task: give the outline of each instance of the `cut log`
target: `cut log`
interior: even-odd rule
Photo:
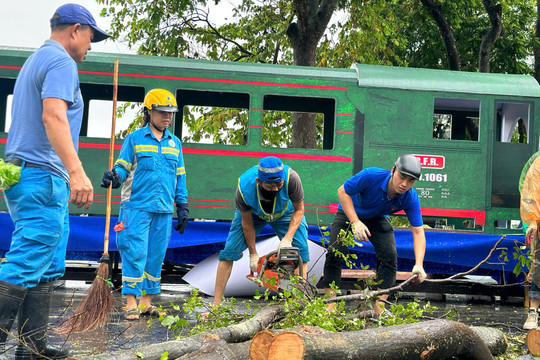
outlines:
[[[536,329],[531,329],[528,333],[526,337],[526,343],[527,347],[532,355],[535,356],[540,356],[540,330]]]
[[[268,353],[272,342],[276,336],[274,333],[268,330],[264,330],[255,334],[252,339],[249,348],[249,360],[268,360]]]
[[[303,334],[306,348],[305,360],[341,359],[345,358],[353,360],[358,359],[388,360],[393,359],[399,360],[436,359],[440,360],[457,358],[483,360],[493,360],[493,356],[485,343],[472,329],[465,325],[457,322],[444,320],[433,320],[424,322],[369,329],[360,331],[336,333],[331,335],[321,335]]]
[[[507,340],[502,331],[496,329],[480,327],[471,328],[460,323],[444,320],[435,320],[426,322],[379,328],[373,328],[361,331],[336,333],[321,332],[311,328],[303,327],[297,327],[294,332],[283,330],[275,337],[271,345],[268,359],[342,359],[397,359],[401,360],[414,359],[452,359],[456,358],[473,359],[493,359],[493,355],[503,354],[507,348]],[[289,334],[287,341],[277,341],[283,334]],[[293,349],[299,349],[298,353],[292,353]],[[301,356],[305,348],[305,357]],[[298,357],[285,357],[289,355]]]
[[[443,320],[433,320],[425,322],[367,329],[353,332],[331,333],[319,332],[312,328],[298,327],[296,333],[305,343],[305,360],[347,359],[413,360],[456,359],[494,360],[487,344],[496,347],[495,354],[505,353],[504,333],[495,329],[478,331],[458,322]],[[193,360],[204,359],[221,360],[249,358],[249,339],[250,335],[246,333],[246,329],[256,329],[252,334],[265,328],[264,322],[271,320],[265,318],[270,315],[270,308],[263,308],[251,321],[249,326],[245,323],[218,329],[204,335],[200,334],[186,338],[147,346],[141,348],[85,357],[79,359],[97,358],[104,359],[139,359],[142,354],[145,360],[159,360],[164,351],[168,351],[168,358],[172,359],[189,354],[183,358]],[[207,351],[212,346],[219,350],[212,358],[208,352],[203,354],[199,351]],[[247,341],[243,344],[232,344],[242,339]],[[288,354],[293,346],[284,345]],[[489,338],[487,343],[482,339],[487,333]],[[210,344],[210,340],[220,342],[218,345]],[[280,342],[276,342],[277,349]],[[217,337],[208,337],[213,334]],[[498,337],[503,339],[493,340]]]
[[[269,349],[268,354],[268,360],[300,360],[304,359],[305,351],[305,346],[303,336],[297,332],[291,331],[284,331],[277,335],[273,340]]]

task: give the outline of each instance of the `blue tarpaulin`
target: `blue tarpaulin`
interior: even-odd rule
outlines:
[[[474,232],[454,232],[441,230],[426,231],[426,251],[424,266],[427,273],[452,274],[465,271],[476,265],[486,257],[501,235],[492,235]],[[230,225],[228,222],[200,221],[190,221],[183,235],[173,230],[166,257],[168,261],[187,264],[195,264],[223,248]],[[99,260],[103,251],[103,244],[105,224],[105,216],[70,216],[70,235],[67,252],[67,260]],[[523,241],[523,236],[506,236],[499,246],[508,253],[508,262],[504,263],[501,250],[494,252],[489,261],[478,270],[475,274],[486,274],[499,278],[504,271],[506,278],[517,264],[512,255],[515,245]],[[412,234],[409,230],[395,230],[398,259],[398,271],[411,271],[414,264],[414,256]],[[0,256],[4,255],[9,248],[13,224],[8,213],[0,213]],[[377,267],[373,248],[369,242],[364,242],[362,247],[351,248],[358,256],[357,264],[369,265],[373,269]],[[316,226],[309,226],[309,239],[320,244],[325,237],[322,230]],[[118,218],[112,217],[109,236],[110,242],[109,251],[116,251],[115,234],[113,228]],[[273,235],[273,231],[268,225],[260,235]]]

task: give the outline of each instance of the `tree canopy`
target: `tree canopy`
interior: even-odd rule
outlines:
[[[222,16],[219,24],[212,21],[221,15],[213,16],[219,0],[95,0],[105,6],[101,14],[112,18],[111,31],[114,38],[121,38],[141,54],[242,62],[253,62],[347,68],[356,63],[363,63],[411,67],[526,74],[533,74],[533,49],[539,43],[535,34],[537,13],[535,0],[259,0],[238,0],[234,5],[231,14]],[[292,134],[285,142],[295,147],[320,147],[320,139],[317,135],[318,120],[314,116],[294,115],[284,120],[276,130],[289,129]],[[217,112],[204,114],[214,125],[209,133],[197,118],[187,118],[186,122],[197,138],[213,136],[217,142],[226,141],[217,135],[222,131],[231,131],[230,125],[243,121],[238,117],[233,122],[223,115],[219,121]],[[243,141],[241,133],[226,140],[236,142]],[[284,138],[269,133],[270,137],[278,139]],[[264,119],[271,122],[279,119]]]

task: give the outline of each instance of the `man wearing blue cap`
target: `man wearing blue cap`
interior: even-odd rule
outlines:
[[[215,287],[213,304],[217,305],[221,303],[226,286],[232,270],[233,262],[240,259],[244,250],[248,247],[250,255],[250,271],[255,274],[259,257],[256,250],[255,241],[256,236],[268,223],[281,239],[278,248],[294,246],[298,248],[303,262],[303,274],[307,274],[307,263],[309,259],[309,252],[307,242],[307,233],[308,227],[304,215],[304,194],[300,178],[297,173],[275,156],[261,158],[258,165],[251,168],[240,176],[236,193],[236,212],[225,245],[225,249],[220,252]]]
[[[77,65],[85,59],[87,51],[91,49],[91,43],[106,39],[109,35],[98,27],[92,15],[84,7],[74,4],[66,4],[57,9],[50,21],[51,37],[28,58],[21,70],[15,83],[12,106],[12,122],[5,150],[6,162],[22,167],[20,181],[4,192],[6,203],[15,226],[10,249],[0,267],[0,355],[4,349],[6,340],[17,313],[21,341],[15,352],[15,359],[29,359],[40,358],[61,359],[67,357],[68,353],[48,343],[46,333],[53,287],[53,282],[63,275],[65,270],[65,256],[69,230],[68,201],[87,210],[93,201],[93,188],[77,155],[78,138],[83,116],[83,101],[79,85]]]

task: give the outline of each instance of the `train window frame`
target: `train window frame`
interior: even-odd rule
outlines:
[[[90,99],[88,103],[86,137],[93,138],[110,138],[111,134],[110,122],[112,121],[112,115],[113,101],[105,99]],[[117,101],[117,112],[115,122],[115,134],[124,134],[130,127],[133,122],[136,121],[138,117],[141,117],[142,112],[143,102],[129,101]],[[111,119],[108,124],[107,121],[100,122],[93,119]],[[103,127],[104,123],[110,126]]]
[[[530,142],[531,122],[532,104],[529,102],[523,101],[495,100],[496,141],[506,143],[527,144]],[[507,120],[506,112],[508,112],[508,118]]]
[[[433,102],[432,133],[432,138],[436,140],[454,140],[478,143],[481,139],[481,107],[482,103],[480,99],[449,97],[434,97]]]
[[[265,138],[265,133],[271,120],[269,114],[272,112],[291,113],[290,119],[275,125],[272,127],[288,127],[288,134],[292,134],[292,118],[294,113],[307,114],[314,114],[319,117],[317,126],[321,128],[320,131],[322,135],[318,143],[317,149],[322,150],[332,150],[334,147],[334,133],[335,129],[337,100],[333,97],[295,96],[268,93],[263,96],[263,105],[262,110],[263,120],[261,126],[261,146],[265,147],[280,148],[298,148],[291,146],[293,139],[287,139],[279,145],[269,143],[267,138]]]
[[[108,84],[81,82],[80,87],[84,103],[84,113],[80,133],[80,137],[88,137],[89,119],[90,102],[97,100],[111,101],[112,105],[113,91],[113,86]],[[147,90],[142,86],[126,85],[119,85],[117,92],[117,104],[123,104],[127,102],[136,103],[143,103],[144,98]],[[106,130],[107,134],[102,137],[91,137],[94,138],[110,138],[110,126],[112,118],[112,108],[111,106],[109,115],[105,115],[105,120],[101,123],[107,125]],[[115,125],[115,133],[119,133]],[[129,122],[133,122],[134,118]]]
[[[251,94],[246,92],[223,91],[209,90],[198,90],[181,88],[176,90],[176,95],[178,106],[180,110],[176,117],[174,132],[176,136],[180,138],[183,143],[194,144],[203,144],[233,146],[246,146],[248,142],[250,118],[250,108]],[[191,130],[185,117],[191,116],[194,107],[200,116],[214,116],[214,109],[218,115],[227,115],[231,118],[225,121],[227,127],[225,136],[223,136],[224,131],[221,129],[213,134],[200,134],[198,140],[187,136],[196,136],[185,134]],[[236,142],[231,142],[231,139],[236,139]],[[213,109],[208,112],[208,108]],[[198,107],[204,109],[196,109]]]

